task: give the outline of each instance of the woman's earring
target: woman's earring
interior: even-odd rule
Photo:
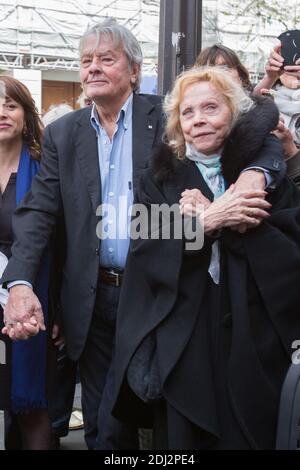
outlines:
[[[28,129],[26,123],[25,123],[23,127],[22,134],[24,138],[27,137],[28,137]]]

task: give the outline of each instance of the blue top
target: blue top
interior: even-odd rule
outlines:
[[[111,267],[119,269],[124,269],[129,248],[130,236],[131,207],[133,203],[133,196],[132,179],[133,175],[132,158],[132,126],[133,94],[131,94],[121,109],[118,115],[115,132],[111,141],[102,125],[100,124],[96,106],[92,107],[91,123],[96,132],[97,138],[98,151],[102,196],[102,228],[100,258],[100,265],[103,267]]]

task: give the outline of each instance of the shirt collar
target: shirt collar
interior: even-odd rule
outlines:
[[[120,111],[117,120],[118,125],[119,123],[123,124],[123,125],[126,131],[130,125],[132,119],[133,99],[133,94],[132,92],[126,101],[123,105]],[[97,111],[96,104],[93,104],[91,114],[91,124],[98,129],[101,127],[99,120],[98,112]]]

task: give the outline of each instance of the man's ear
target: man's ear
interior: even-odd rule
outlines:
[[[131,82],[133,86],[138,80],[139,75],[140,71],[140,66],[137,64],[133,64],[132,69],[132,71]]]

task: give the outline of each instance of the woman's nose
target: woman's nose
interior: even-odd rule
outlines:
[[[200,125],[206,122],[206,120],[205,116],[202,112],[198,111],[197,111],[194,116],[194,125]]]
[[[7,106],[5,104],[1,103],[0,104],[0,116],[3,118],[7,117]]]

